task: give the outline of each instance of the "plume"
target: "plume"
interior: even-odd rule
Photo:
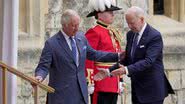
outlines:
[[[104,7],[110,8],[111,6],[111,0],[103,0],[104,2]]]
[[[98,6],[96,4],[96,0],[89,0],[88,6],[90,11],[94,11],[95,9],[97,11],[98,10]]]
[[[115,6],[116,6],[116,1],[114,0],[110,0],[112,5]]]
[[[104,11],[105,9],[104,0],[96,0],[96,2],[98,6],[98,11]]]
[[[93,10],[100,11],[105,11],[106,7],[109,8],[112,6],[110,5],[116,5],[116,4],[115,0],[89,0],[88,6],[90,11],[95,11]]]

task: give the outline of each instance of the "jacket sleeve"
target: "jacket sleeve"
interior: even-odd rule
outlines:
[[[43,48],[39,63],[37,67],[36,68],[35,72],[35,76],[42,76],[43,79],[45,79],[48,74],[51,64],[52,60],[52,54],[51,49],[48,42],[46,41],[44,48]]]
[[[94,83],[93,79],[95,66],[94,65],[94,61],[86,60],[86,65],[85,63],[86,67],[85,66],[86,71],[85,69],[87,81],[89,84],[93,84]],[[88,31],[87,32],[85,35],[90,45],[93,49],[97,49],[98,41],[99,43],[99,38],[98,34],[94,31],[92,30],[94,29],[91,29]]]

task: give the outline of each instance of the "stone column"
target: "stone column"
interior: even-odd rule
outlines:
[[[0,61],[2,58],[2,43],[3,35],[2,37],[3,31],[2,33],[3,29],[3,9],[4,11],[3,6],[3,0],[0,0]],[[2,79],[1,75],[2,77],[2,70],[0,69],[0,94],[3,94],[2,93],[2,80],[1,79]],[[0,104],[2,104],[2,97],[0,97]],[[1,95],[1,96],[2,96],[3,95]]]
[[[42,40],[42,38],[44,34],[44,16],[46,9],[47,9],[49,8],[45,8],[44,2],[47,2],[47,0],[28,0],[32,2],[29,2],[32,4],[30,9],[29,12],[30,10],[30,15],[29,15],[32,19],[33,20],[29,22],[32,24],[33,28],[33,33],[31,35],[40,37]],[[31,13],[32,11],[32,15]]]
[[[2,31],[2,35],[0,39],[2,43],[1,44],[0,49],[1,47],[1,52],[0,57],[1,55],[1,60],[10,66],[15,67],[17,66],[17,51],[18,29],[18,25],[19,5],[19,0],[1,0],[1,4],[3,8],[0,9],[1,11],[1,15],[0,20],[3,20],[3,24],[0,24],[0,27],[3,28]],[[16,104],[16,92],[17,94],[16,76],[12,74],[9,73],[7,74],[8,76],[7,84],[8,88],[8,97],[7,95],[8,100],[8,104]],[[1,90],[0,95],[2,92]],[[0,103],[1,104],[3,103],[0,102]],[[2,79],[1,77],[0,79]]]
[[[164,15],[169,16],[167,17],[171,17],[172,13],[171,6],[172,8],[171,4],[172,6],[172,0],[164,0],[164,5],[165,3],[164,10]]]
[[[179,15],[181,14],[179,14],[180,0],[172,0],[172,18],[178,21],[179,21]]]
[[[165,15],[172,18],[173,19],[177,20],[178,22],[179,20],[179,14],[180,0],[164,0],[165,8],[164,6],[165,11]]]
[[[46,18],[45,22],[46,20],[45,24],[46,34],[45,32],[46,39],[52,35],[53,35],[58,31],[59,31],[60,28],[61,30],[61,26],[60,21],[63,4],[63,1],[61,0],[48,0],[49,4],[48,5],[48,10],[49,10],[45,18]]]
[[[2,33],[3,29],[3,0],[0,0],[0,61],[2,58],[1,54],[2,56],[2,43],[3,35],[2,37],[3,31]],[[0,87],[0,93],[1,91],[1,86]],[[0,101],[2,101],[1,98],[0,96]],[[3,84],[0,84],[0,86],[1,85]],[[1,69],[0,71],[1,73]],[[1,75],[0,74],[0,76],[1,76]],[[1,79],[0,81],[1,82]]]
[[[20,0],[19,3],[20,1],[19,6],[19,34],[27,33],[27,16],[26,18],[27,9],[26,4],[27,0]]]
[[[45,16],[48,12],[48,0],[39,0],[40,2],[40,10],[39,8],[40,14],[40,19],[39,17],[40,21],[40,34],[39,34],[43,39],[43,37],[45,33]]]
[[[180,12],[180,22],[181,22],[185,23],[185,1],[184,0],[180,0],[180,4],[179,8]]]
[[[33,27],[33,33],[30,35],[35,36],[40,36],[40,27],[41,29],[40,22],[40,18],[41,14],[40,7],[41,3],[40,5],[41,0],[28,0],[32,2],[32,4],[30,10],[31,12],[32,10],[32,15],[29,16],[33,18],[32,19],[34,20],[30,21]]]
[[[39,5],[40,3],[40,7],[38,11],[40,11],[40,17],[38,17],[39,19],[39,25],[40,29],[38,33],[38,34],[40,38],[40,43],[43,44],[44,43],[45,33],[46,35],[45,28],[45,20],[46,22],[45,18],[46,20],[45,16],[48,12],[49,11],[48,8],[48,0],[36,0],[40,2]]]
[[[32,35],[33,33],[33,23],[32,25],[33,21],[33,11],[32,4],[33,0],[26,0],[26,15],[25,13],[26,17],[27,22],[26,20],[27,23],[26,26],[27,27],[26,32],[29,34],[27,35]]]
[[[148,8],[149,6],[148,11],[149,16],[150,15],[154,15],[154,0],[148,0]]]

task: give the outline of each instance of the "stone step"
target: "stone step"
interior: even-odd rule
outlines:
[[[163,15],[153,15],[155,16],[151,16],[147,17],[147,22],[155,28],[160,31],[163,37],[164,45],[164,53],[185,53],[185,24],[174,20]]]
[[[160,32],[165,33],[173,33],[171,34],[178,32],[185,32],[185,24],[183,23],[181,23],[177,21],[163,15],[155,15],[151,16],[151,15],[147,17],[147,22],[160,31]]]

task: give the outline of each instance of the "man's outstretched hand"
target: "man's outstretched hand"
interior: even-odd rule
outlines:
[[[126,70],[124,66],[122,65],[119,66],[121,67],[117,69],[112,71],[111,74],[111,75],[115,76],[119,76],[125,74],[126,74]]]
[[[94,79],[95,81],[99,81],[107,77],[114,76],[119,76],[127,73],[126,72],[125,66],[118,64],[113,65],[115,66],[115,65],[117,66],[112,68],[115,70],[111,70],[111,74],[110,71],[110,69],[100,68],[96,68],[100,71],[98,73],[94,75]]]
[[[110,73],[108,69],[102,68],[96,68],[100,71],[98,73],[94,75],[94,79],[95,81],[99,81],[111,75],[110,74]]]

